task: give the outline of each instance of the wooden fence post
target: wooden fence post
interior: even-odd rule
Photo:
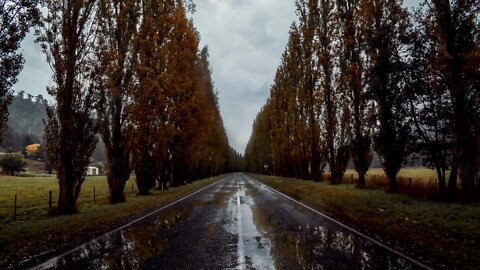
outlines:
[[[49,191],[49,209],[53,208],[52,207],[52,191]]]
[[[95,185],[93,188],[93,202],[95,202],[95,198],[96,194]]]
[[[15,194],[14,199],[14,210],[13,215],[15,218],[17,211],[17,194]]]

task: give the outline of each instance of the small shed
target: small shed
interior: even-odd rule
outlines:
[[[99,168],[94,166],[89,166],[87,169],[87,175],[90,176],[94,176],[99,175]]]

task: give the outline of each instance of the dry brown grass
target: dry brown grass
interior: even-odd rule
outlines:
[[[435,198],[438,194],[438,181],[436,172],[434,170],[422,167],[417,167],[413,168],[402,168],[397,176],[398,188],[399,193],[407,194],[412,196],[424,198]],[[386,190],[388,189],[388,181],[382,168],[372,168],[367,172],[366,179],[366,183],[367,187],[376,188],[380,188]],[[358,175],[356,171],[352,169],[348,169],[343,178],[342,183],[347,184],[355,184],[358,180]],[[329,179],[329,174],[328,171],[325,175],[325,179]],[[447,172],[447,177],[450,175]],[[459,184],[458,188],[460,188]]]

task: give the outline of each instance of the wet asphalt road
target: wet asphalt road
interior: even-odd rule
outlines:
[[[51,260],[37,267],[37,269],[53,268],[62,269],[423,269],[408,260],[366,239],[273,191],[244,174],[236,173],[212,186],[130,226],[106,235],[91,242],[66,255]]]

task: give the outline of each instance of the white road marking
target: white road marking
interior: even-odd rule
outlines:
[[[433,270],[434,269],[407,255],[388,246],[360,232],[339,221],[334,219],[327,215],[309,206],[304,204],[301,202],[296,200],[285,194],[280,192],[269,186],[264,184],[257,180],[244,174],[241,175],[248,178],[258,183],[269,190],[286,198],[308,209],[315,213],[336,224],[371,242],[372,242],[397,255],[407,260],[416,265],[429,270]]]
[[[240,186],[238,180],[238,176],[237,178],[237,223],[238,243],[237,247],[238,261],[239,269],[245,269],[246,264],[245,257],[245,251],[243,235],[243,229],[242,218],[241,209],[240,190]]]
[[[61,258],[72,253],[85,248],[89,243],[94,242],[99,240],[107,235],[111,234],[124,229],[140,221],[157,213],[178,203],[199,193],[207,189],[224,181],[233,175],[231,175],[224,178],[201,189],[194,192],[171,203],[158,209],[135,220],[120,227],[102,235],[79,246],[64,253],[46,261],[34,267],[29,268],[33,270],[41,269],[50,268],[54,267],[56,262]]]

